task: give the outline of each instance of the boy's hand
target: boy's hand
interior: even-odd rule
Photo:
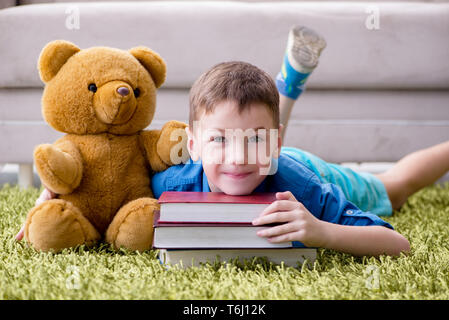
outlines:
[[[275,223],[282,223],[284,224],[258,231],[257,235],[261,237],[266,237],[269,241],[275,243],[293,241],[299,241],[309,247],[322,247],[324,243],[324,226],[323,222],[315,217],[306,209],[302,203],[298,202],[290,191],[276,193],[277,200],[272,203],[262,212],[260,216],[252,221],[253,225],[261,225]]]
[[[56,197],[56,193],[55,193],[51,191],[47,188],[45,186],[45,188],[41,194],[40,195],[38,199],[36,200],[35,205],[36,206],[40,205],[42,202],[53,199]]]
[[[56,197],[56,194],[48,189],[46,187],[35,202],[35,206],[37,206],[40,204],[45,201],[50,200]],[[25,225],[23,225],[20,230],[15,237],[15,238],[17,241],[21,241],[22,240],[24,235],[24,231]]]

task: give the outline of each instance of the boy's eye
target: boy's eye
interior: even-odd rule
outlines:
[[[227,141],[225,137],[223,136],[215,136],[210,138],[211,141],[219,143],[224,143]],[[248,143],[257,143],[263,141],[263,140],[264,139],[259,136],[251,136],[253,137],[248,137]]]
[[[263,141],[263,139],[259,136],[253,136],[248,138],[248,142],[253,143],[255,143]]]
[[[221,136],[214,136],[216,137],[212,137],[211,140],[214,142],[220,143],[224,143],[226,141],[225,137]]]

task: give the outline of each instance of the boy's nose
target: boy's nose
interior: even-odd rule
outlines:
[[[244,144],[242,143],[235,143],[234,145],[227,149],[227,151],[226,158],[228,163],[235,164],[247,164],[247,151]]]

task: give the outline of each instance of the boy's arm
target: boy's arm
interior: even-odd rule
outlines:
[[[323,247],[339,251],[350,253],[354,255],[361,256],[367,255],[372,256],[386,255],[399,256],[401,252],[406,253],[410,252],[410,245],[408,240],[403,236],[397,232],[382,226],[354,226],[340,225],[327,222],[321,220],[323,228],[324,243]]]
[[[357,214],[354,206],[348,203],[349,207],[355,210],[347,210],[348,214],[352,216],[355,222],[350,220],[350,218],[336,219],[330,222],[321,220],[310,212],[301,202],[297,201],[290,191],[276,193],[277,200],[265,209],[258,218],[253,221],[253,225],[260,225],[276,223],[283,223],[277,226],[258,231],[257,234],[262,237],[266,237],[271,242],[277,243],[291,241],[298,241],[309,247],[318,247],[336,250],[356,255],[366,255],[377,256],[383,254],[398,255],[402,252],[407,252],[411,249],[408,240],[400,234],[389,228],[387,223],[381,224],[381,219],[365,213]],[[333,205],[338,203],[338,197],[328,195],[321,205],[330,200]],[[334,207],[328,203],[336,211],[338,206]],[[346,224],[336,224],[341,221]],[[326,210],[321,210],[324,215]]]

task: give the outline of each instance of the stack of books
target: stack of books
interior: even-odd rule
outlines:
[[[256,193],[245,196],[233,196],[218,192],[173,192],[169,191],[164,193],[159,197],[160,209],[155,215],[153,248],[159,249],[159,258],[162,263],[174,265],[179,264],[185,267],[198,265],[202,262],[221,262],[238,259],[242,261],[256,257],[265,257],[271,262],[280,264],[282,262],[287,266],[296,266],[306,259],[311,263],[316,259],[316,248],[301,248],[293,247],[291,242],[279,243],[271,243],[265,238],[260,237],[255,233],[261,229],[270,227],[273,225],[259,226],[252,226],[252,220],[259,216],[266,207],[276,200],[275,193]]]

